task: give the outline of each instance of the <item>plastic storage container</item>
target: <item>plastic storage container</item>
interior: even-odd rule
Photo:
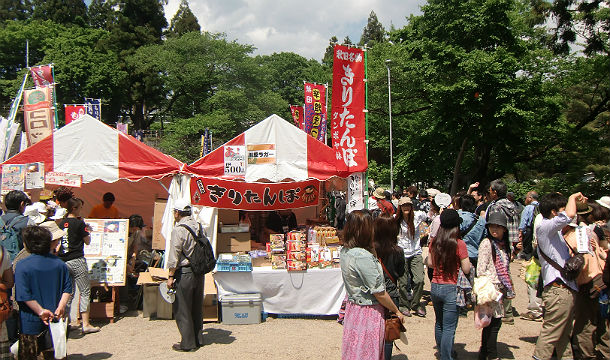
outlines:
[[[248,294],[232,294],[224,295],[221,300],[222,318],[222,324],[257,324],[261,322],[262,304],[262,299],[260,293],[252,293]]]

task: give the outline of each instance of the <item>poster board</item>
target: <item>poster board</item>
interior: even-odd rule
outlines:
[[[153,225],[152,248],[155,250],[165,250],[165,245],[166,241],[165,238],[162,234],[162,221],[164,213],[165,208],[167,203],[167,199],[157,199],[155,201],[153,215]]]
[[[89,275],[92,285],[124,286],[126,277],[126,267],[128,240],[128,233],[129,223],[128,219],[85,219],[91,238],[90,244],[84,246],[84,251],[89,271]]]
[[[25,181],[25,164],[8,164],[6,165],[2,165],[2,175],[1,190],[2,196],[13,190],[17,190],[24,191]]]

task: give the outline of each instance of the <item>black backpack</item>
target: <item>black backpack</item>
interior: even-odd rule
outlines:
[[[206,274],[212,271],[215,267],[216,261],[212,247],[208,239],[203,235],[203,231],[201,225],[199,225],[199,236],[188,226],[184,224],[178,225],[188,230],[195,240],[195,245],[190,259],[183,251],[183,254],[189,261],[192,272],[198,275]]]

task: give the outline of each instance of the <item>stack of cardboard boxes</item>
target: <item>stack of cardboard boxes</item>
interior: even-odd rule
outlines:
[[[217,254],[226,253],[243,252],[247,252],[251,250],[250,231],[248,224],[239,224],[239,210],[218,209],[219,222],[217,235],[216,252]]]

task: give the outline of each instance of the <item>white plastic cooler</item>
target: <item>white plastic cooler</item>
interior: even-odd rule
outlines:
[[[222,324],[257,324],[261,322],[262,304],[262,299],[260,293],[252,293],[248,294],[227,294],[223,296],[221,300],[222,316]]]

